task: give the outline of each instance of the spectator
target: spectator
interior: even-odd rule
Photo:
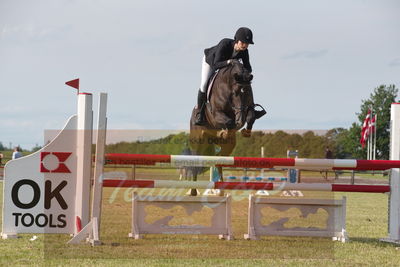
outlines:
[[[12,155],[12,158],[13,160],[19,158],[23,156],[21,152],[21,151],[20,147],[16,147],[15,146],[14,151]]]
[[[2,164],[2,160],[4,156],[1,152],[0,154],[0,167]]]
[[[328,148],[330,147],[326,147],[325,154],[325,158],[328,159],[332,159],[333,157],[332,151]]]
[[[328,159],[333,159],[333,154],[329,147],[327,146],[325,150],[325,158]],[[338,175],[336,171],[333,171],[335,176],[335,179],[338,179]],[[328,179],[328,171],[325,171],[325,179]],[[324,177],[323,172],[321,172],[321,173]]]

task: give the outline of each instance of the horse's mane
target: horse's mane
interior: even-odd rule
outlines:
[[[233,63],[222,69],[220,71],[221,76],[222,80],[223,80],[228,83],[230,78],[231,80],[232,78],[232,70],[236,67],[238,67],[240,69],[240,73],[238,73],[241,77],[242,79],[239,81],[237,82],[239,83],[243,86],[251,86],[251,77],[249,80],[248,77],[249,72],[245,69],[243,64],[238,61],[235,60]],[[242,77],[246,74],[246,78]]]
[[[226,75],[226,73],[232,71],[235,66],[236,68],[236,65],[241,65],[242,67],[242,64],[238,61],[235,60],[235,61],[224,68],[222,69],[222,73]]]
[[[239,61],[235,61],[235,62],[229,65],[224,68],[220,69],[219,73],[222,79],[226,81],[227,82],[232,77],[230,76],[233,69],[238,65],[240,65],[240,67],[243,71],[243,66]]]

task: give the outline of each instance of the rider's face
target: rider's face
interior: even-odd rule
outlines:
[[[245,43],[239,40],[235,45],[235,50],[239,51],[243,51],[247,49],[249,45],[248,43]]]

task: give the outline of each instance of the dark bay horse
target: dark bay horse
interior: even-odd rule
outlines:
[[[242,135],[248,138],[251,134],[251,130],[256,119],[251,82],[254,76],[246,70],[240,62],[235,60],[231,65],[219,70],[212,86],[209,101],[206,106],[206,124],[201,126],[194,124],[195,120],[196,108],[193,109],[190,121],[190,145],[193,155],[225,156],[229,156],[233,150],[236,144],[236,132],[242,128]],[[198,168],[199,171],[193,173],[193,180],[197,181],[197,174],[206,169],[204,168]],[[191,195],[196,195],[196,190],[192,189]],[[220,167],[219,172],[222,178],[222,171]]]

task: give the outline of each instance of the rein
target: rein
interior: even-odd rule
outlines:
[[[254,103],[253,105],[243,105],[243,104],[239,107],[232,105],[232,101],[229,102],[231,102],[231,106],[235,113],[240,112],[247,111],[249,107],[250,108],[254,107]],[[234,80],[234,83],[238,83],[239,85],[243,85],[243,87],[249,87],[251,91],[251,82],[247,82],[241,83]],[[232,77],[233,77],[232,73],[234,69],[234,66],[232,66],[229,71],[229,76]],[[240,68],[242,73],[244,72],[244,68],[242,64],[238,63],[240,64]],[[244,102],[242,101],[241,101],[242,103]],[[242,88],[241,90],[243,90]]]

